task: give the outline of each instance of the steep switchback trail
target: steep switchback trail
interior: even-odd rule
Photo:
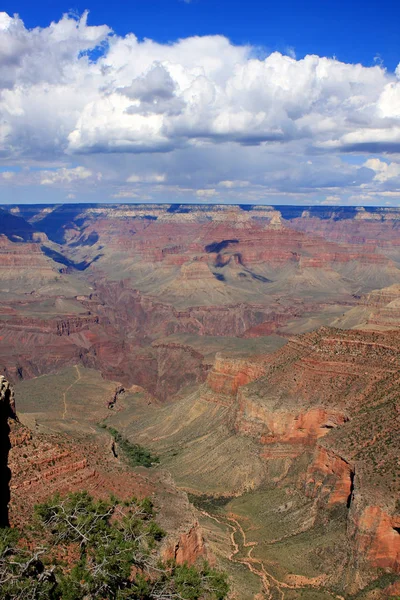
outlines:
[[[228,561],[241,563],[247,566],[248,569],[260,579],[267,598],[272,600],[270,589],[270,583],[268,577],[268,573],[266,573],[262,567],[262,571],[255,568],[253,564],[262,564],[250,556],[252,550],[255,545],[257,545],[257,542],[246,542],[245,535],[239,523],[235,519],[231,517],[221,520],[201,509],[200,513],[204,516],[215,521],[221,525],[225,525],[231,529],[230,538],[232,547],[232,551],[228,557]],[[242,538],[242,544],[243,548],[250,548],[247,558],[237,558],[237,556],[240,552],[240,545],[236,542],[235,535],[240,531]],[[235,524],[233,525],[229,522],[231,521]]]
[[[297,590],[303,593],[311,589],[317,590],[323,588],[324,593],[328,594],[333,598],[337,600],[344,600],[343,597],[327,590],[324,586],[327,584],[327,575],[322,575],[312,578],[300,575],[290,575],[290,579],[291,583],[280,581],[268,571],[263,561],[251,555],[259,543],[256,541],[248,541],[244,529],[236,517],[237,516],[230,513],[216,517],[203,509],[199,510],[201,515],[216,522],[221,526],[229,528],[230,532],[229,536],[231,541],[231,551],[228,557],[229,562],[245,565],[251,573],[258,577],[262,586],[263,595],[266,600],[285,600],[285,591],[290,590]],[[278,543],[280,540],[275,540],[271,544]]]

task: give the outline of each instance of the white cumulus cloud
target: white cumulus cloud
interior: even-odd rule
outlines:
[[[92,171],[82,166],[79,166],[74,168],[62,168],[57,170],[51,171],[43,171],[41,174],[41,178],[40,183],[43,185],[52,185],[58,183],[70,183],[76,181],[88,179],[92,176]]]
[[[43,185],[64,186],[74,181],[88,182],[100,171],[109,195],[118,195],[119,186],[127,182],[154,188],[154,194],[160,194],[160,187],[167,184],[178,189],[190,189],[195,197],[214,198],[217,187],[224,199],[299,193],[327,192],[326,198],[352,194],[356,188],[370,186],[371,192],[392,191],[399,177],[398,163],[382,160],[382,155],[400,153],[400,69],[390,75],[380,63],[372,67],[343,63],[335,59],[311,55],[298,59],[293,51],[290,57],[275,51],[261,60],[252,47],[234,45],[224,36],[189,37],[165,45],[149,39],[141,41],[133,33],[122,37],[106,26],[89,26],[87,12],[77,19],[69,14],[43,28],[27,29],[19,17],[0,13],[0,166],[17,165],[26,168],[34,164],[42,169],[40,177],[30,177]],[[364,161],[347,161],[348,152],[365,155]],[[60,168],[51,171],[47,165],[56,160]],[[70,167],[71,162],[79,162],[82,166]]]
[[[373,180],[380,182],[385,182],[391,179],[396,178],[400,178],[400,164],[392,162],[390,163],[381,160],[377,158],[371,158],[366,161],[365,164],[366,167],[372,169],[376,173]]]

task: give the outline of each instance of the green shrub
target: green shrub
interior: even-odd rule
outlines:
[[[133,467],[139,466],[143,466],[148,468],[159,462],[159,457],[151,454],[149,450],[146,449],[138,444],[133,444],[125,438],[114,428],[101,423],[99,426],[107,430],[112,436],[120,449],[123,453],[129,465]]]
[[[227,576],[204,563],[201,568],[185,565],[177,565],[174,561],[164,564],[159,557],[156,547],[166,534],[155,520],[153,506],[150,500],[123,502],[113,498],[108,501],[94,499],[85,491],[62,497],[58,495],[35,508],[35,526],[23,532],[12,529],[0,529],[0,599],[5,600],[156,600],[162,598],[190,600],[223,600],[228,592]]]

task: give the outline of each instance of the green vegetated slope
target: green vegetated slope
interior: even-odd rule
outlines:
[[[151,501],[147,499],[122,502],[115,498],[108,500],[95,500],[85,491],[62,497],[57,495],[35,508],[35,513],[30,524],[20,531],[8,528],[0,529],[0,597],[9,600],[28,598],[46,600],[121,600],[125,599],[154,600],[165,598],[180,600],[223,600],[227,595],[229,588],[225,573],[212,568],[206,563],[198,567],[176,564],[174,560],[163,562],[159,552],[159,544],[166,534],[156,521]]]
[[[132,467],[143,466],[148,468],[158,463],[159,463],[159,457],[151,454],[148,450],[138,444],[134,444],[130,442],[118,432],[115,428],[108,426],[104,423],[100,423],[99,427],[108,431],[113,438],[115,443],[122,452],[128,464]],[[116,454],[115,446],[114,444],[114,451]]]
[[[230,408],[202,399],[203,391],[201,387],[175,403],[158,409],[131,422],[126,413],[117,413],[110,415],[108,422],[128,438],[153,450],[160,455],[161,464],[170,470],[177,484],[185,489],[199,494],[208,493],[219,495],[233,495],[255,487],[262,481],[265,473],[265,467],[258,456],[256,444],[249,438],[238,436],[228,428]]]

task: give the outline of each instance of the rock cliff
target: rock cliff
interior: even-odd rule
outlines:
[[[34,505],[44,501],[56,493],[65,494],[75,491],[86,490],[95,497],[107,498],[112,494],[122,499],[151,497],[158,510],[160,523],[168,533],[164,545],[164,558],[175,558],[179,564],[186,562],[191,564],[202,558],[212,558],[206,547],[204,536],[185,494],[178,491],[168,475],[161,471],[131,470],[110,451],[106,451],[108,434],[99,430],[98,436],[91,439],[86,436],[74,436],[57,433],[40,433],[34,421],[30,420],[31,429],[16,418],[14,392],[9,383],[1,375],[0,380],[0,426],[1,430],[0,493],[0,527],[9,525],[23,527],[30,521]],[[123,389],[119,385],[114,393],[120,395]],[[27,416],[20,417],[25,421]]]
[[[11,473],[8,465],[9,453],[11,447],[10,438],[10,429],[9,420],[15,417],[15,407],[13,390],[8,381],[2,376],[0,376],[0,527],[8,526],[9,522],[8,507],[10,499],[10,492],[9,488]]]
[[[397,462],[400,405],[398,403],[398,381],[400,348],[397,335],[393,333],[364,333],[323,328],[318,331],[292,340],[266,362],[264,375],[252,384],[238,390],[234,425],[236,432],[256,438],[261,446],[260,455],[274,466],[272,470],[278,482],[287,475],[291,461],[301,456],[308,457],[306,470],[297,470],[296,482],[307,496],[313,499],[319,515],[335,506],[347,507],[348,537],[351,547],[351,566],[365,584],[374,569],[384,569],[390,572],[400,573],[399,561],[400,539],[398,524],[400,517],[399,506],[396,502],[400,492],[400,475]]]

